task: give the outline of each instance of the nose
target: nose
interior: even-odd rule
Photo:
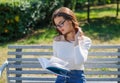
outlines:
[[[61,26],[57,26],[58,29],[62,29],[62,27]]]

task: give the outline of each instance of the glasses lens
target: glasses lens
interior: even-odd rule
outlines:
[[[62,28],[63,27],[66,20],[64,20],[64,21],[57,25],[55,26],[58,28]]]

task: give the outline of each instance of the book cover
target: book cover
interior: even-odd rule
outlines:
[[[39,61],[42,67],[43,68],[48,70],[58,75],[64,76],[68,76],[66,75],[68,71],[69,73],[69,69],[67,68],[66,67],[68,63],[69,62],[66,62],[56,57],[52,57],[49,61],[47,58],[38,58]]]

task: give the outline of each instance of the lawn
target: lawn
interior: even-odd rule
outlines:
[[[80,20],[80,26],[83,30],[85,34],[85,35],[89,36],[92,40],[93,44],[119,44],[120,40],[120,28],[119,30],[120,26],[120,15],[119,15],[117,19],[115,16],[116,15],[115,13],[116,9],[114,8],[116,7],[114,4],[112,5],[103,6],[91,7],[90,19],[91,17],[90,23],[88,23],[85,21],[86,17],[86,8],[84,11],[80,11],[80,10],[76,12],[76,17],[77,15],[79,22]],[[7,56],[7,50],[8,52],[7,46],[12,44],[13,45],[20,45],[37,44],[52,44],[52,40],[53,38],[56,34],[56,32],[55,32],[53,27],[48,28],[40,29],[29,35],[25,37],[18,40],[10,41],[9,41],[5,43],[0,44],[0,51],[1,49],[0,55],[1,59],[0,57],[0,65],[2,65],[2,63],[6,60]],[[0,78],[0,83],[6,83],[6,78],[4,74],[2,78]],[[118,12],[120,13],[120,11]]]

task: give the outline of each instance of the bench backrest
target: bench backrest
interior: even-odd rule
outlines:
[[[40,63],[39,63],[37,58],[44,57],[49,58],[51,57],[53,53],[52,50],[52,46],[44,45],[26,45],[24,46],[8,46],[9,51],[8,54],[8,61],[9,63],[7,69],[7,75],[8,83],[54,83],[56,76],[48,71],[42,69]],[[85,73],[88,81],[120,81],[120,70],[120,57],[120,46],[116,45],[112,46],[108,45],[101,46],[103,45],[95,45],[93,46],[92,46],[89,52],[88,59],[86,63],[85,64]]]

